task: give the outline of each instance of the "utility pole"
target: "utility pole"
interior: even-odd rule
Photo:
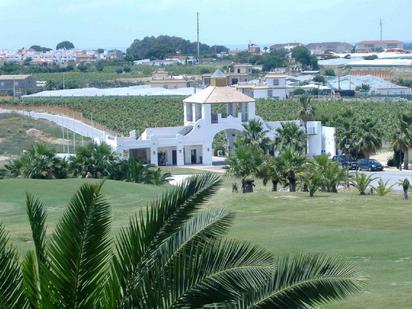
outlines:
[[[379,24],[380,28],[380,41],[382,41],[382,37],[383,25],[383,21],[381,17],[380,20]]]
[[[199,33],[199,12],[197,12],[197,59],[199,65],[200,63],[200,50]]]

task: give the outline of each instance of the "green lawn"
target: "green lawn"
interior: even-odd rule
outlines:
[[[412,202],[402,200],[401,193],[395,192],[385,197],[373,196],[360,196],[353,192],[342,192],[337,194],[321,193],[314,198],[309,198],[306,193],[274,193],[258,184],[256,192],[251,194],[233,194],[228,180],[206,207],[226,207],[237,214],[230,236],[255,242],[271,250],[278,255],[299,252],[323,253],[335,256],[341,256],[358,264],[363,273],[369,278],[369,283],[362,294],[339,303],[327,306],[327,308],[410,308],[410,300],[412,293],[412,255],[411,236]],[[11,237],[22,251],[30,247],[30,236],[24,212],[24,191],[36,192],[45,202],[48,207],[50,227],[56,222],[69,198],[83,180],[70,179],[45,181],[33,180],[0,180],[0,219],[11,233]],[[103,191],[113,205],[114,233],[118,231],[119,226],[127,223],[129,215],[142,206],[151,198],[168,188],[111,181],[106,181]]]

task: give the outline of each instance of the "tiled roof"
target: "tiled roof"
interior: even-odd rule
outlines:
[[[213,104],[224,103],[243,103],[254,102],[254,99],[236,90],[235,88],[226,86],[225,87],[209,86],[203,90],[183,100],[186,103]]]

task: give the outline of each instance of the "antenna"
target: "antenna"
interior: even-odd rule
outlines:
[[[380,30],[380,41],[382,41],[382,35],[383,25],[383,21],[381,17],[379,22]]]
[[[197,58],[199,64],[200,62],[200,51],[199,34],[199,12],[197,12]]]

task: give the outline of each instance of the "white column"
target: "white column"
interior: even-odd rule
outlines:
[[[205,121],[206,124],[210,124],[211,122],[211,105],[209,104],[202,104],[202,117]]]
[[[212,164],[212,144],[210,143],[204,143],[202,146],[202,164],[204,165],[211,166]]]
[[[182,145],[177,145],[177,166],[183,166],[184,164],[184,150]]]
[[[255,118],[256,114],[255,113],[255,102],[251,102],[247,103],[248,116],[248,120]]]
[[[157,166],[158,164],[158,156],[157,147],[156,145],[152,145],[150,149],[150,163]]]

